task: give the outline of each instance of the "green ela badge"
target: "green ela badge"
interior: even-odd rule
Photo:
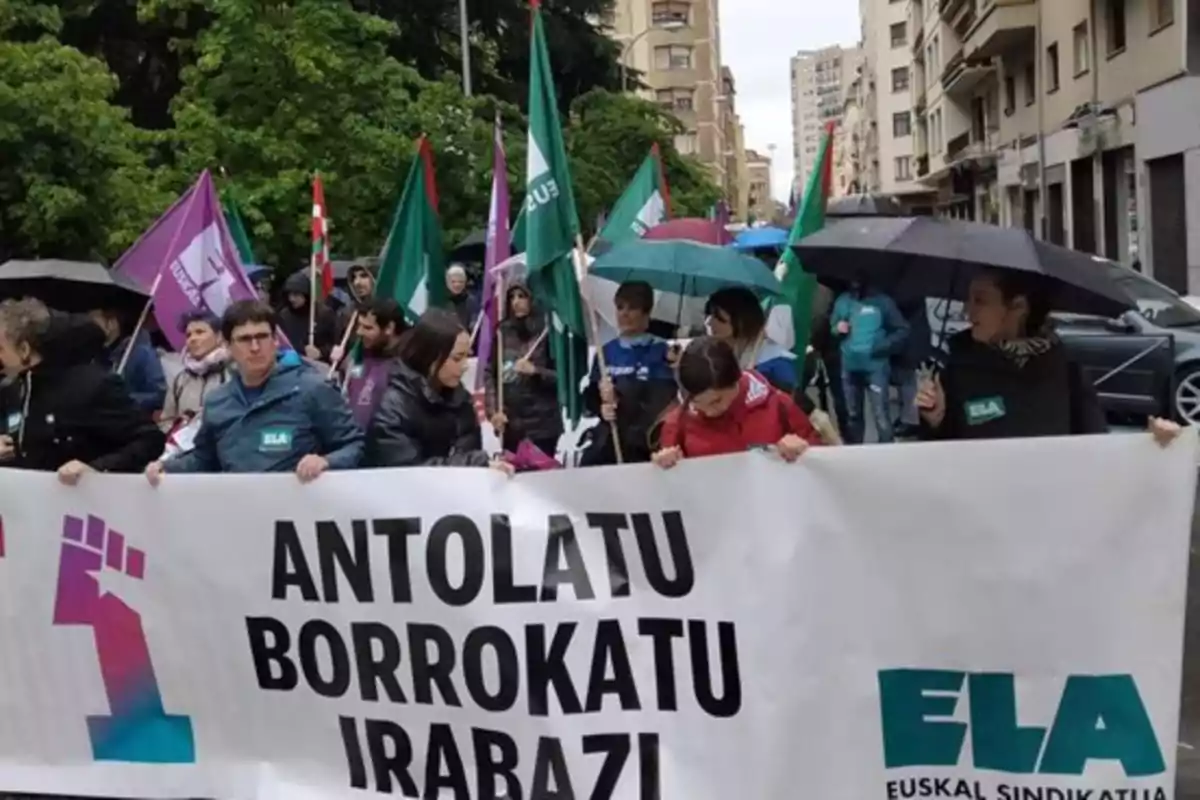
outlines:
[[[997,420],[1007,415],[1004,400],[1001,396],[994,396],[985,398],[970,400],[965,403],[966,420],[969,425],[978,425]]]

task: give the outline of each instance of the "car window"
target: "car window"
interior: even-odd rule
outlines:
[[[1112,266],[1114,279],[1136,305],[1139,313],[1154,325],[1166,328],[1200,325],[1200,311],[1194,308],[1175,292],[1162,284],[1124,267],[1116,265]]]

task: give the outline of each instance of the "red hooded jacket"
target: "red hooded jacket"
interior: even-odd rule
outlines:
[[[748,371],[742,374],[737,397],[725,413],[717,418],[706,417],[685,406],[674,408],[664,422],[661,437],[661,448],[680,447],[686,457],[700,457],[743,452],[752,448],[776,445],[785,435],[794,434],[812,445],[822,445],[821,438],[806,415],[787,394],[773,387],[757,373]]]

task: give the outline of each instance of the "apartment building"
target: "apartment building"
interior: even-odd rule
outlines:
[[[752,221],[770,221],[775,213],[775,203],[772,192],[772,159],[754,150],[746,150],[746,157],[749,188],[749,215],[745,218],[747,222]]]
[[[818,50],[800,52],[791,59],[791,92],[792,96],[794,180],[797,194],[802,192],[816,161],[822,133],[829,123],[840,124],[844,113],[846,94],[858,73],[861,51],[856,47],[832,46]]]
[[[914,113],[916,177],[934,191],[937,214],[1027,228],[1052,241],[1128,263],[1139,262],[1159,279],[1181,291],[1200,289],[1200,78],[1200,32],[1187,24],[1184,0],[907,0],[914,61],[912,99]]]
[[[616,0],[612,18],[612,35],[622,47],[622,64],[640,79],[638,93],[669,108],[687,129],[675,141],[680,153],[695,155],[710,168],[718,185],[729,188],[726,132],[730,125],[720,51],[719,0]]]
[[[908,3],[898,0],[859,0],[862,25],[862,76],[856,89],[863,129],[860,133],[868,140],[863,144],[869,161],[866,172],[869,179],[859,191],[893,195],[910,206],[919,207],[928,202],[929,188],[915,180],[915,129],[913,108],[914,46],[922,28],[910,21]]]
[[[723,124],[725,135],[725,195],[735,221],[746,221],[750,212],[750,186],[747,157],[744,141],[744,128],[737,112],[736,103],[737,88],[733,72],[727,67],[722,68],[723,85]]]

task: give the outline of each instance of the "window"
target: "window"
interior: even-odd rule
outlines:
[[[668,110],[675,111],[692,111],[694,107],[694,90],[685,88],[671,88],[658,90],[656,94],[656,98],[659,104]]]
[[[892,70],[891,76],[893,92],[904,92],[909,90],[910,73],[908,67],[900,67]]]
[[[699,152],[697,132],[690,131],[675,137],[675,146],[677,151],[682,155],[694,155]]]
[[[659,25],[674,23],[689,24],[691,4],[682,0],[659,0],[651,5],[652,24]]]
[[[893,138],[903,138],[911,135],[911,116],[909,112],[898,112],[893,114]]]
[[[1125,0],[1105,0],[1106,4],[1105,16],[1107,25],[1107,51],[1110,56],[1114,55],[1124,50],[1126,46],[1126,5]]]
[[[912,179],[911,170],[911,158],[907,156],[903,156],[895,158],[894,163],[895,179],[898,181],[908,181]]]
[[[1004,79],[1004,96],[1005,100],[1004,111],[1006,115],[1010,115],[1014,113],[1016,105],[1016,93],[1015,80],[1012,75],[1006,75]]]
[[[893,23],[890,27],[890,39],[892,48],[902,47],[907,45],[907,26],[906,22]]]
[[[1028,106],[1033,105],[1036,101],[1037,92],[1035,64],[1031,61],[1026,63],[1024,71],[1024,83],[1025,105]]]
[[[1174,10],[1175,0],[1151,0],[1150,5],[1151,27],[1151,33],[1174,23]]]
[[[1056,91],[1060,88],[1059,73],[1059,59],[1058,44],[1054,43],[1047,48],[1046,59],[1046,75],[1047,93],[1051,93]]]
[[[1090,67],[1090,59],[1088,29],[1088,25],[1085,20],[1073,28],[1073,61],[1074,75],[1079,76],[1087,72]]]
[[[657,46],[654,52],[656,70],[687,70],[692,68],[692,48],[681,45]]]

